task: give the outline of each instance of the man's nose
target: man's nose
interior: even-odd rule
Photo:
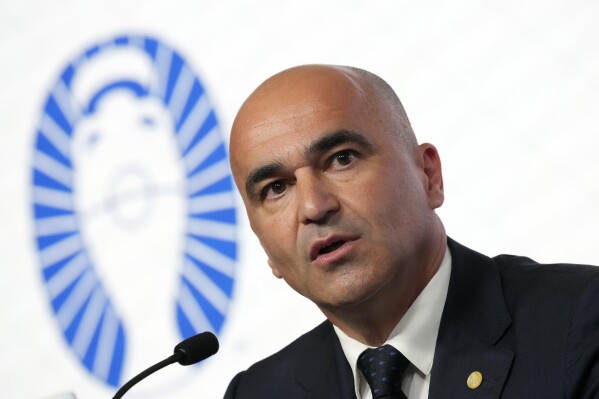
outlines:
[[[298,207],[298,215],[300,223],[325,223],[328,218],[339,210],[340,206],[336,191],[323,178],[312,171],[303,171],[296,176],[296,184]]]

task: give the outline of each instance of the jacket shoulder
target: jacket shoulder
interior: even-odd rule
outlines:
[[[289,368],[297,366],[303,358],[312,362],[316,351],[315,348],[325,340],[330,339],[332,334],[336,336],[331,323],[326,320],[312,330],[304,334],[277,352],[258,362],[253,365],[247,370],[249,374],[258,374],[266,373],[270,375],[274,372],[281,374],[288,374]]]
[[[563,263],[557,263],[545,264],[537,262],[528,257],[515,255],[503,254],[492,258],[499,268],[502,273],[508,275],[518,275],[525,276],[528,274],[540,273],[542,275],[552,276],[569,275],[575,277],[576,276],[584,278],[592,277],[599,274],[599,267],[590,265]]]
[[[500,255],[493,258],[501,277],[503,288],[507,298],[516,293],[523,294],[527,297],[533,298],[538,295],[558,298],[562,301],[572,297],[572,301],[577,299],[595,279],[599,279],[599,266],[561,263],[547,264],[541,264],[527,257],[511,255]]]
[[[301,390],[301,382],[296,378],[310,371],[305,369],[315,365],[325,364],[332,358],[330,352],[334,346],[336,335],[330,322],[325,321],[314,329],[304,334],[279,351],[256,363],[246,370],[239,374],[231,381],[224,398],[254,398],[289,397],[292,392],[294,397],[302,397]]]
[[[519,349],[517,353],[518,359],[512,371],[514,380],[520,374],[526,374],[522,369],[544,370],[548,380],[563,381],[565,397],[589,398],[599,394],[599,326],[599,267],[595,266],[570,264],[540,264],[528,258],[509,255],[501,255],[494,258],[501,275],[505,301],[513,320],[511,333],[506,335],[500,345]],[[540,358],[544,364],[538,363]]]

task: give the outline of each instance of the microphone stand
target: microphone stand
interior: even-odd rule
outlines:
[[[174,354],[150,367],[130,380],[117,391],[113,399],[119,399],[132,387],[137,383],[151,374],[173,363],[177,362],[185,366],[194,364],[211,356],[218,352],[219,345],[218,340],[214,334],[210,332],[204,332],[186,339],[175,346],[174,350]]]
[[[114,396],[113,399],[119,399],[132,387],[140,381],[155,372],[173,363],[177,362],[184,357],[184,353],[178,351],[172,355],[165,359],[159,362],[140,373],[136,376],[130,380],[119,389]]]

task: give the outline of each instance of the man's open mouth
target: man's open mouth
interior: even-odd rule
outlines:
[[[331,244],[324,247],[319,250],[319,255],[326,254],[332,252],[342,246],[345,242],[344,240],[338,240],[340,241],[336,241]]]

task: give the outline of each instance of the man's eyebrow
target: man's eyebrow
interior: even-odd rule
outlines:
[[[346,130],[338,130],[322,137],[314,141],[307,146],[304,152],[305,157],[309,158],[313,156],[330,150],[337,146],[347,143],[355,143],[367,148],[372,148],[372,144],[361,134]]]
[[[277,162],[275,162],[259,167],[250,173],[246,180],[245,188],[248,196],[250,198],[254,197],[254,191],[255,187],[258,183],[271,177],[279,173],[283,168],[281,164]]]
[[[367,148],[372,148],[372,144],[361,134],[345,130],[338,130],[317,139],[309,144],[304,151],[304,157],[309,158],[330,150],[335,147],[345,143],[355,143]],[[246,179],[245,188],[247,194],[249,198],[253,198],[255,195],[254,191],[256,187],[260,182],[278,174],[282,171],[283,165],[278,162],[273,162],[259,167],[251,172]]]

